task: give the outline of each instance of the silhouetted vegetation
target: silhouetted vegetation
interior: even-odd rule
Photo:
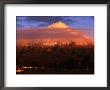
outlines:
[[[73,42],[72,42],[69,44],[64,44],[58,43],[54,45],[50,46],[43,45],[42,43],[36,44],[31,42],[24,46],[17,46],[16,49],[16,65],[20,67],[25,66],[29,66],[41,68],[43,67],[44,75],[46,72],[46,70],[50,70],[51,69],[55,71],[55,69],[57,74],[57,70],[65,70],[64,73],[68,73],[69,70],[70,72],[69,73],[76,73],[73,71],[77,70],[76,74],[79,73],[85,73],[85,71],[87,71],[86,73],[94,73],[94,45],[91,44],[87,45],[77,45]],[[40,69],[36,71],[43,71]],[[29,73],[31,73],[35,71],[34,69],[33,71]],[[51,74],[51,70],[49,73]]]

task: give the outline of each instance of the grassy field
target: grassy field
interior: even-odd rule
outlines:
[[[16,67],[23,70],[22,72],[15,72],[18,74],[94,74],[94,45],[91,44],[87,45],[75,45],[74,41],[68,44],[64,44],[58,43],[54,45],[48,46],[41,43],[36,44],[31,42],[28,45],[24,46],[17,46],[16,49]],[[23,68],[23,66],[29,67],[29,66],[33,67],[31,69]],[[37,69],[33,68],[36,67],[37,67]]]

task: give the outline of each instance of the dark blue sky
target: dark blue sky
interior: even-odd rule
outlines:
[[[19,28],[26,28],[24,29],[29,28],[44,28],[51,24],[56,22],[61,21],[65,23],[71,28],[83,28],[94,29],[94,16],[16,16],[16,27]]]

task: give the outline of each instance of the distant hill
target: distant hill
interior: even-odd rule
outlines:
[[[76,43],[77,44],[81,45],[85,44],[84,45],[93,43],[93,39],[90,37],[88,32],[90,31],[88,30],[84,30],[80,31],[82,30],[68,29],[70,28],[65,29],[61,29],[55,28],[57,29],[53,28],[55,29],[50,28],[52,29],[45,28],[47,29],[34,29],[30,30],[32,29],[28,30],[30,29],[26,30],[17,30],[17,45],[25,45],[27,43],[33,41],[31,42],[36,42],[36,43],[40,42],[44,43],[51,44],[58,42],[63,43],[67,43],[71,42],[71,41]]]

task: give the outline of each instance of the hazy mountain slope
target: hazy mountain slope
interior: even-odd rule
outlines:
[[[17,46],[18,44],[23,45],[28,42],[32,41],[37,42],[49,43],[58,42],[68,42],[72,41],[78,44],[78,43],[81,44],[85,44],[83,43],[87,44],[88,42],[88,44],[93,42],[92,38],[90,36],[89,30],[84,30],[80,31],[82,30],[77,30],[71,29],[67,28],[69,29],[38,29],[38,30],[36,29],[32,30],[34,29],[30,30],[17,30]]]

